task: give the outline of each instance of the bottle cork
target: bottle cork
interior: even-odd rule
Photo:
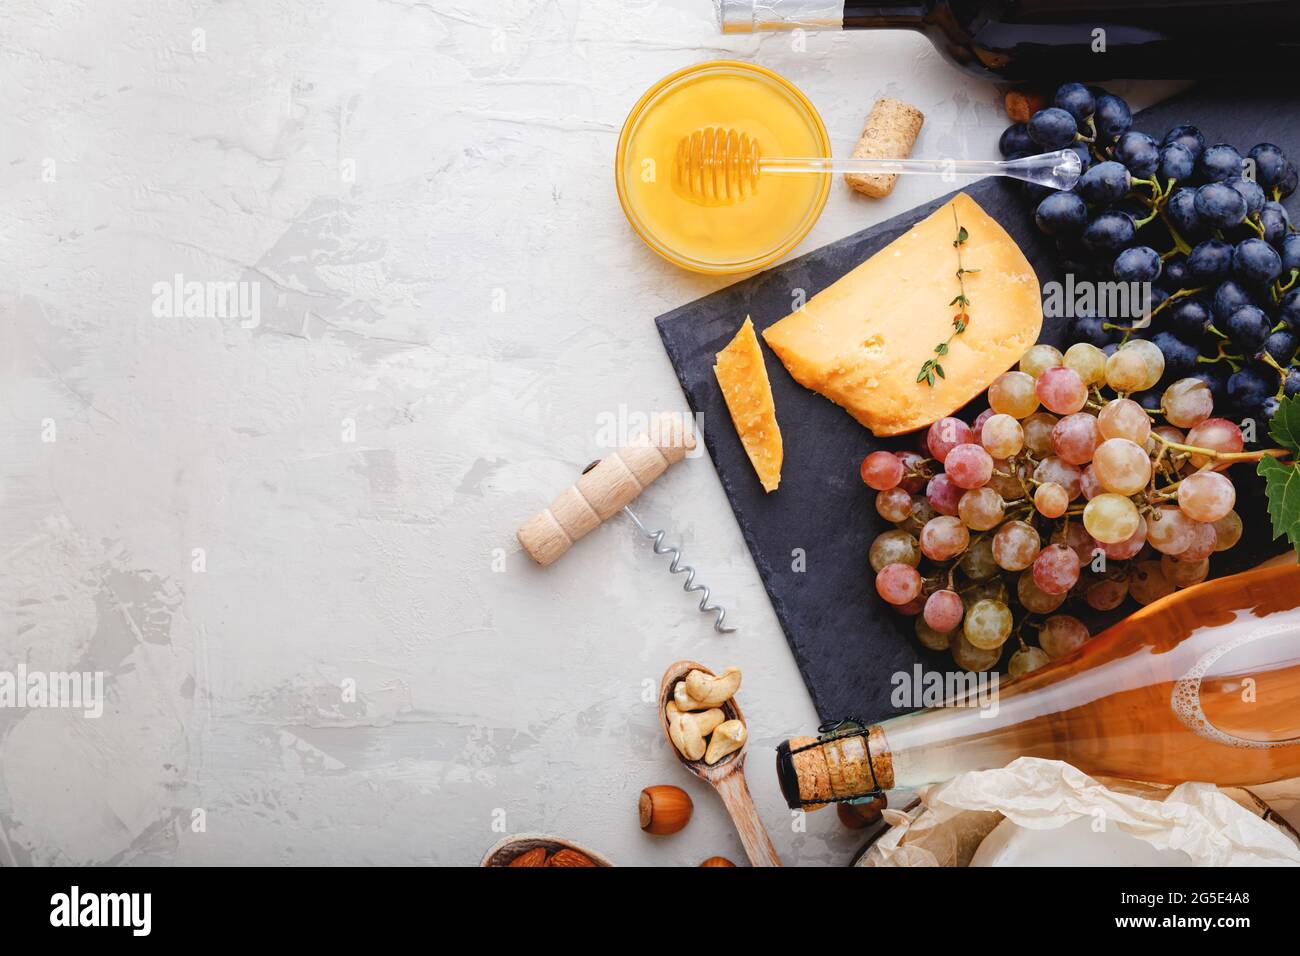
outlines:
[[[833,801],[865,796],[876,789],[887,790],[893,788],[894,778],[891,755],[880,726],[872,726],[866,734],[833,738],[820,742],[815,737],[795,737],[778,746],[777,771],[782,792],[791,808],[802,808],[809,811],[820,809]]]
[[[875,102],[852,154],[853,158],[902,159],[909,156],[924,121],[924,115],[914,107],[898,99],[886,97]],[[852,173],[845,175],[845,180],[852,189],[873,198],[883,198],[891,193],[897,179],[897,173],[872,174]]]

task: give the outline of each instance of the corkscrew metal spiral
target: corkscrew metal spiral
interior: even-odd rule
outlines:
[[[716,604],[709,604],[710,590],[706,585],[695,583],[695,568],[681,563],[682,551],[676,547],[663,545],[666,530],[649,530],[629,507],[624,506],[623,510],[644,536],[652,540],[653,551],[657,555],[672,554],[672,559],[667,570],[673,574],[686,574],[682,589],[689,593],[701,592],[698,608],[701,613],[715,613],[714,629],[719,633],[731,633],[736,631],[735,626],[725,626],[726,609]]]

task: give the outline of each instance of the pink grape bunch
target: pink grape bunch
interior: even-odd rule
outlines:
[[[1153,388],[1164,376],[1164,355],[1147,341],[1135,339],[1109,354],[1088,343],[1076,343],[1064,353],[1045,343],[1030,348],[1016,368],[1001,375],[988,389],[988,408],[970,423],[951,416],[937,420],[924,435],[923,451],[873,452],[861,463],[861,479],[876,492],[875,509],[894,527],[875,538],[868,552],[879,596],[902,614],[914,617],[917,640],[930,650],[948,650],[960,667],[979,672],[995,667],[1013,636],[1018,646],[1007,664],[1011,676],[1027,673],[1080,648],[1091,636],[1081,620],[1060,610],[1072,599],[1100,612],[1116,609],[1129,597],[1142,606],[1206,579],[1211,555],[1232,548],[1243,535],[1232,481],[1219,470],[1237,460],[1250,460],[1238,425],[1214,414],[1213,394],[1201,378],[1179,379],[1164,390],[1157,413],[1126,396]]]

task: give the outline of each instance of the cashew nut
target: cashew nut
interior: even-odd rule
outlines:
[[[679,723],[681,712],[674,701],[669,700],[666,705],[665,711],[667,716],[669,736],[676,749],[681,753],[685,753],[685,744],[681,734],[681,729]]]
[[[731,719],[718,724],[713,731],[707,747],[707,751],[704,759],[707,764],[714,765],[724,757],[740,749],[745,743],[747,739],[747,730],[745,725],[741,720]]]
[[[669,723],[669,732],[670,738],[679,752],[689,760],[699,760],[705,755],[707,746],[705,738],[718,726],[725,721],[725,713],[720,709],[712,709],[698,713],[682,713],[675,703],[670,700],[666,707]]]
[[[684,687],[685,696],[696,705],[690,709],[702,709],[720,706],[735,695],[741,685],[741,670],[737,667],[732,666],[724,669],[721,674],[714,676],[699,670],[691,670],[678,688]]]

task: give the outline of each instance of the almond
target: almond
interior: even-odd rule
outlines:
[[[552,855],[545,865],[549,867],[595,867],[597,864],[584,854],[571,849],[563,849]]]
[[[539,846],[525,852],[515,857],[508,865],[510,867],[542,867],[547,865],[547,852],[545,848]]]

